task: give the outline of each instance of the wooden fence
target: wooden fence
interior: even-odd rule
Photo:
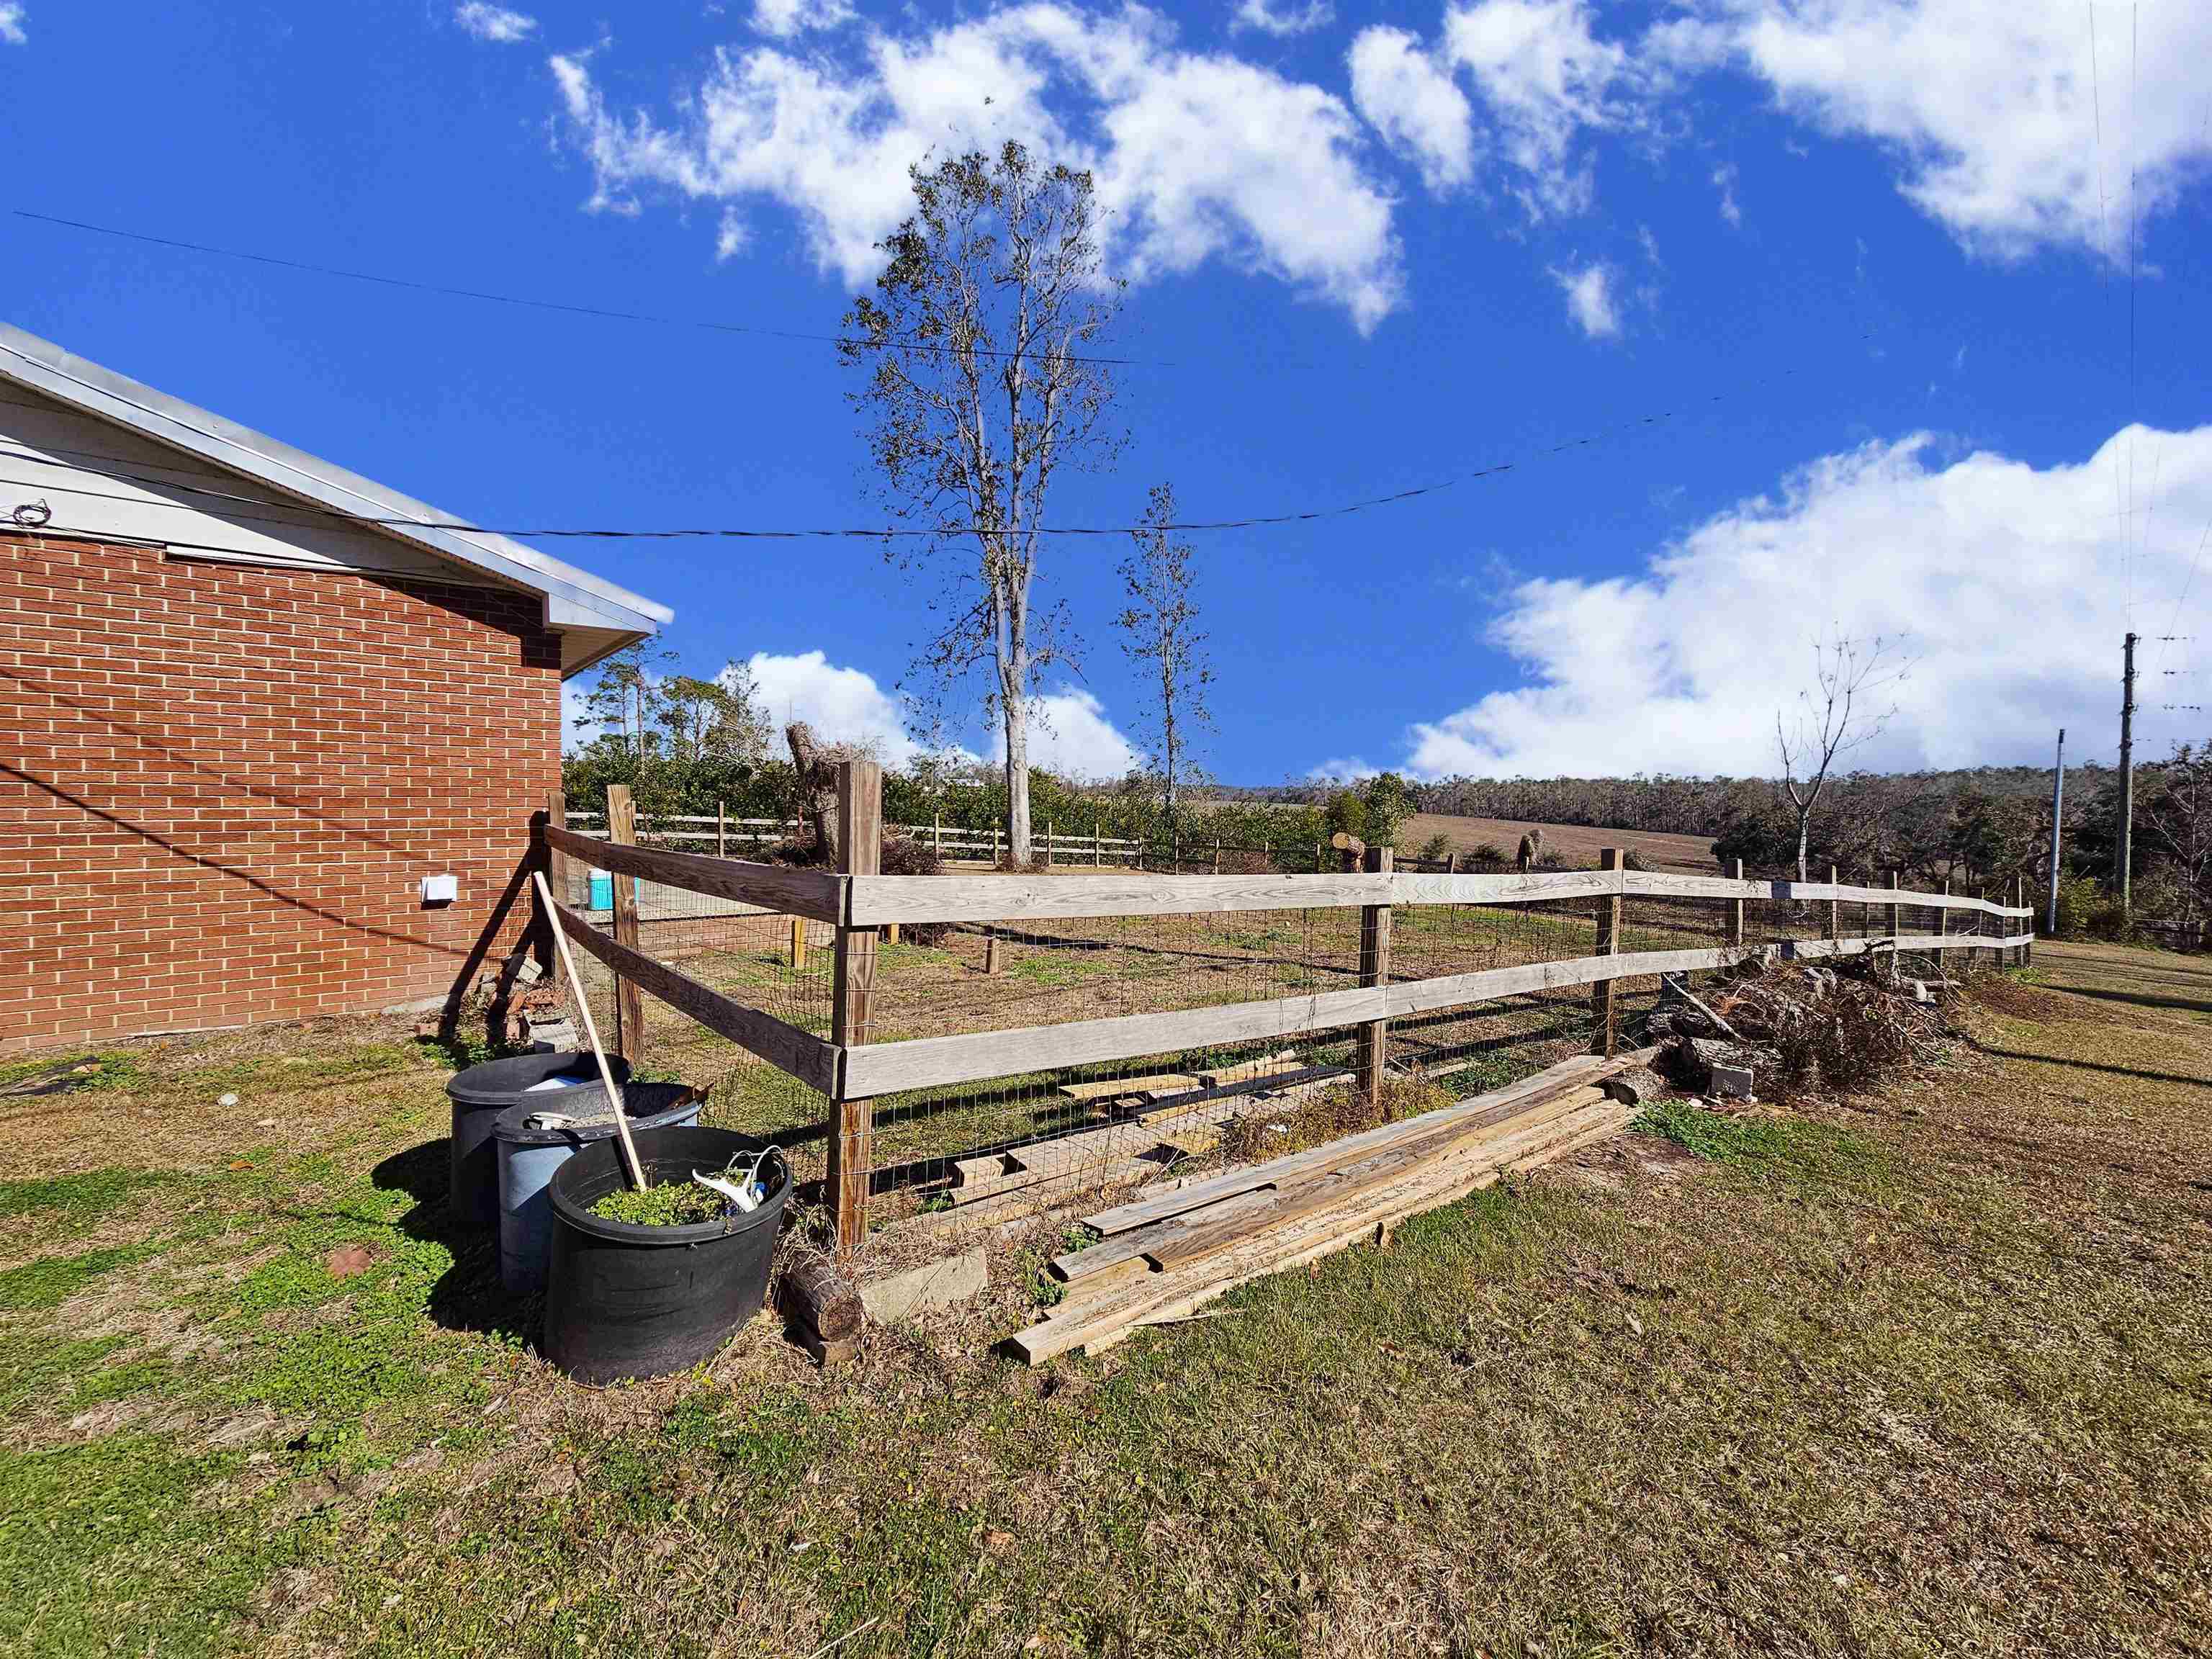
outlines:
[[[830,872],[635,844],[626,792],[611,797],[610,840],[568,829],[556,796],[542,834],[557,907],[550,921],[608,968],[617,980],[618,1041],[632,1041],[640,1024],[625,1001],[647,992],[828,1097],[828,1189],[842,1249],[854,1249],[864,1235],[875,1099],[898,1092],[1351,1027],[1361,1028],[1363,1053],[1378,1058],[1389,1021],[1557,988],[1591,986],[1607,1053],[1616,1039],[1613,986],[1620,980],[1728,968],[1759,957],[1817,959],[1881,951],[1920,954],[1983,950],[2024,963],[2033,946],[2032,908],[1969,896],[1864,885],[1627,871],[1613,852],[1601,870],[1497,874],[1413,873],[1394,870],[1389,848],[1367,849],[1364,868],[1329,874],[1188,875],[1129,872],[1080,878],[996,872],[914,877],[877,874],[881,773],[872,762],[849,762],[840,771],[846,867]],[[1219,1006],[886,1042],[870,1041],[871,996],[879,934],[899,926],[1340,908],[1362,912],[1358,986]],[[830,925],[836,929],[833,1015],[827,1039],[738,1002],[640,950],[633,883],[617,880],[611,933],[567,902],[563,860],[573,857],[617,873]],[[1585,900],[1596,907],[1595,953],[1407,981],[1389,978],[1390,910],[1401,906],[1510,906]],[[1727,907],[1729,944],[1695,949],[1620,951],[1625,898],[1707,899]],[[1754,903],[1825,908],[1826,937],[1753,944],[1747,939],[1745,907]],[[1847,903],[1885,908],[1890,930],[1876,938],[1844,936],[1839,908]],[[1904,933],[1905,908],[1942,912],[1937,933]],[[1954,931],[1952,917],[1996,919],[1996,933]],[[1380,1064],[1369,1063],[1368,1086],[1379,1086]]]
[[[712,815],[634,815],[638,833],[659,842],[711,844],[718,856],[727,856],[730,848],[771,846],[798,837],[804,827],[797,818],[731,817],[719,812]],[[1142,861],[1148,843],[1138,839],[1060,831],[1048,820],[1037,841],[1046,864],[1133,865]],[[935,851],[942,860],[999,863],[1006,850],[1001,831],[995,827],[987,832],[946,826],[940,814],[933,824],[896,824],[890,827]],[[605,824],[604,814],[568,811],[563,825],[594,840],[607,839],[608,830],[588,826]],[[1240,849],[1211,843],[1215,855]]]

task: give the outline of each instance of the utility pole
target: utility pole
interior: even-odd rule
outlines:
[[[2060,881],[2063,810],[2064,727],[2059,729],[2054,769],[2052,803],[2053,821],[2051,830],[2046,933],[2056,939]]]
[[[2116,880],[2124,918],[2131,918],[2131,854],[2133,788],[2132,769],[2132,715],[2135,711],[2136,647],[2139,636],[2131,631],[2124,635],[2123,690],[2119,763],[2121,787],[2120,819],[2118,826]]]

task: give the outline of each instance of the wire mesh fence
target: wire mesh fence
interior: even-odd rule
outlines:
[[[1109,1205],[1133,1189],[1269,1157],[1504,1086],[1607,1042],[1606,993],[1572,982],[1405,1015],[1389,1020],[1381,1079],[1370,1078],[1358,1026],[1337,1024],[1085,1066],[1044,1064],[1011,1076],[904,1091],[868,1101],[873,1143],[863,1270],[965,1249],[981,1237]],[[1371,983],[1363,963],[1362,908],[1355,903],[1280,909],[915,924],[884,933],[876,954],[865,1044],[876,1045],[1311,997]],[[1398,903],[1389,908],[1386,984],[1397,985],[1539,963],[1577,962],[1611,951],[1673,951],[1949,934],[2003,938],[2014,924],[1979,910],[1894,902],[1627,894],[1508,902]],[[833,1030],[836,929],[761,908],[629,877],[635,882],[639,950],[743,1006],[825,1040]],[[706,1086],[708,1121],[774,1139],[786,1147],[802,1184],[822,1179],[833,1103],[822,1092],[647,997],[640,1072]],[[1341,857],[1328,847],[1240,849],[1207,846],[1145,859],[1147,869],[1186,874],[1335,872]],[[612,929],[612,879],[571,859],[567,899],[601,929]],[[1609,1006],[1628,1042],[1662,988],[1655,974],[1612,981]],[[1900,955],[1901,972],[1930,979],[1973,970],[1994,952],[1929,950]],[[586,959],[580,985],[605,1031],[615,1030],[614,975]],[[1500,875],[1511,863],[1456,859],[1397,867]]]

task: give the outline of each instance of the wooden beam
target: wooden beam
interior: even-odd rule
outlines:
[[[635,1070],[641,1068],[646,1050],[643,994],[635,980],[618,974],[616,978],[616,1049]],[[634,952],[639,948],[637,890],[635,878],[617,873],[611,883],[614,941]],[[635,843],[635,821],[632,799],[627,786],[610,784],[607,789],[607,815],[611,844],[629,848]]]
[[[1741,946],[1746,943],[1746,901],[1740,892],[1733,902],[1729,939],[1731,945]],[[1744,860],[1739,858],[1733,861],[1733,876],[1739,887],[1743,884]]]
[[[1618,1024],[1617,980],[1610,976],[1595,981],[1593,991],[1593,1015],[1599,1026],[1598,1051],[1610,1059],[1617,1048]],[[1618,955],[1622,915],[1623,897],[1617,892],[1597,901],[1595,956],[1610,958]],[[1607,872],[1620,872],[1623,866],[1621,849],[1610,848],[1601,850],[1601,868]]]
[[[869,1097],[851,1089],[841,1066],[838,1085],[832,1097],[826,1187],[834,1207],[836,1243],[840,1254],[848,1257],[864,1242],[869,1179],[872,1165],[872,1111]],[[878,951],[878,933],[873,927],[841,924],[837,929],[834,975],[832,1041],[843,1056],[867,1041]],[[848,876],[872,876],[878,872],[882,832],[880,767],[870,759],[842,762],[838,772],[840,870]]]
[[[618,975],[632,980],[664,1002],[826,1095],[835,1088],[837,1050],[817,1036],[737,1002],[677,969],[619,944],[572,907],[561,905],[556,916],[564,933]]]
[[[548,829],[549,842],[559,850],[619,874],[635,875],[665,886],[757,904],[773,912],[802,915],[834,925],[841,920],[846,878],[829,872],[617,844],[564,830]]]
[[[557,789],[549,793],[544,823],[539,835],[540,851],[551,893],[557,902],[567,902],[569,891],[567,855],[544,831],[547,828],[566,828],[565,793]],[[541,960],[549,971],[548,983],[556,997],[563,993],[566,978],[562,953],[554,947],[557,918],[549,914],[538,919],[544,931]]]

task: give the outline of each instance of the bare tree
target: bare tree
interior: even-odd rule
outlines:
[[[2175,868],[2182,891],[2182,922],[2195,923],[2201,915],[2208,877],[2212,877],[2212,750],[2201,750],[2185,742],[2176,744],[2170,758],[2148,769],[2139,809],[2150,840],[2165,853]]]
[[[1814,684],[1798,694],[1798,713],[1793,722],[1778,710],[1776,719],[1777,744],[1783,775],[1779,790],[1796,816],[1797,879],[1807,882],[1809,825],[1838,757],[1879,736],[1897,711],[1894,701],[1881,708],[1887,690],[1902,680],[1911,665],[1881,636],[1863,643],[1838,633],[1831,640],[1814,642]]]
[[[844,360],[866,374],[850,398],[863,418],[886,506],[902,523],[924,531],[912,562],[951,555],[950,591],[937,605],[944,624],[920,654],[940,701],[981,666],[990,670],[986,704],[1002,730],[1011,854],[1021,864],[1032,858],[1028,769],[1029,706],[1043,668],[1070,652],[1062,611],[1036,610],[1039,529],[1051,485],[1060,466],[1103,465],[1118,445],[1105,426],[1115,392],[1109,365],[1091,353],[1119,308],[1120,284],[1103,277],[1092,179],[1088,173],[1036,163],[1022,146],[1009,142],[993,157],[975,151],[911,173],[915,211],[879,247],[889,258],[873,295],[858,297],[845,320]]]
[[[1212,723],[1206,693],[1214,678],[1207,659],[1206,635],[1197,629],[1193,548],[1172,536],[1167,527],[1177,519],[1173,486],[1163,483],[1151,489],[1141,529],[1132,532],[1137,550],[1119,567],[1128,604],[1117,617],[1125,654],[1133,661],[1147,665],[1157,701],[1147,709],[1139,729],[1162,793],[1164,815],[1171,837],[1176,823],[1178,787],[1195,775],[1190,757],[1195,737]]]

